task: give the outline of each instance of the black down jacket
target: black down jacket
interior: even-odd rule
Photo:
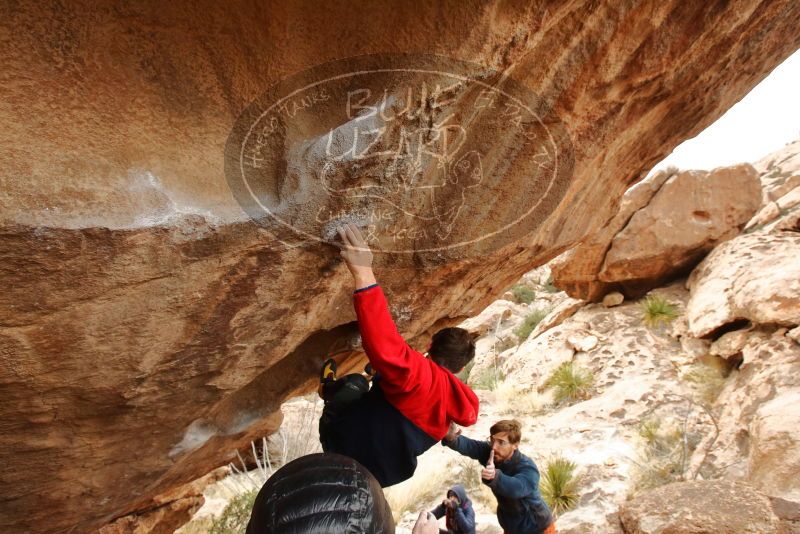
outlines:
[[[297,459],[282,467],[269,478],[257,495],[247,528],[246,534],[322,534],[337,533],[348,534],[393,534],[395,530],[392,514],[379,483],[361,464],[350,458],[341,455],[328,453],[308,455]]]

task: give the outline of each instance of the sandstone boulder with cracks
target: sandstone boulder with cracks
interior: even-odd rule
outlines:
[[[652,176],[626,193],[617,215],[605,226],[573,250],[562,256],[553,268],[554,282],[574,297],[597,301],[608,291],[620,288],[628,297],[637,297],[668,279],[687,271],[717,244],[736,235],[759,208],[762,194],[756,171],[748,163],[710,171],[686,171],[674,173],[663,171]]]
[[[720,534],[757,534],[777,531],[780,523],[772,508],[770,501],[765,495],[739,481],[706,481],[678,482],[651,490],[624,504],[620,511],[620,519],[626,534],[655,534],[659,533],[690,534],[705,532]]]
[[[760,174],[763,191],[763,204],[760,210],[746,225],[746,232],[774,232],[786,229],[791,230],[800,230],[800,141],[795,141],[759,160],[754,165]]]
[[[691,295],[687,310],[690,333],[697,338],[707,336],[722,328],[744,323],[774,323],[786,326],[800,325],[800,263],[797,259],[800,252],[800,232],[782,232],[774,234],[746,234],[721,244],[693,271],[687,282]]]
[[[159,497],[229,461],[232,452],[279,427],[281,400],[312,388],[322,358],[337,341],[357,339],[350,299],[351,283],[334,247],[319,241],[298,247],[278,230],[252,222],[235,201],[225,176],[226,144],[241,112],[311,72],[318,74],[343,59],[379,53],[408,62],[407,53],[422,50],[475,65],[473,76],[491,88],[517,84],[536,97],[535,112],[545,125],[561,125],[552,141],[569,173],[550,197],[525,170],[548,162],[524,150],[512,127],[530,124],[508,109],[479,114],[475,93],[452,91],[451,111],[473,143],[486,145],[485,160],[462,158],[448,168],[448,195],[421,203],[448,220],[448,235],[468,235],[518,211],[531,197],[547,200],[541,214],[517,231],[499,232],[500,248],[476,246],[473,255],[440,262],[433,253],[379,260],[379,275],[402,333],[419,346],[437,329],[476,314],[523,273],[561,253],[609,218],[623,191],[678,144],[709,125],[800,45],[800,6],[793,2],[748,0],[731,5],[657,1],[635,6],[609,2],[527,6],[480,2],[415,5],[402,1],[358,6],[243,2],[44,4],[27,0],[1,6],[2,42],[0,221],[0,381],[5,401],[0,409],[0,531],[84,532],[153,506]],[[315,143],[348,122],[323,112],[323,93],[280,111],[297,122],[283,122],[269,161],[284,172],[269,195],[307,217],[317,197],[303,195],[326,168],[310,168]],[[451,186],[473,185],[480,167],[497,187],[467,199]],[[385,87],[398,102],[417,79],[399,77]],[[384,246],[404,230],[418,236],[432,225],[422,222],[378,236]],[[428,161],[421,176],[434,177],[443,169]],[[334,201],[321,212],[337,214]]]

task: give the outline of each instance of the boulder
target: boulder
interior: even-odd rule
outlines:
[[[778,534],[800,534],[800,502],[796,502],[774,497],[770,497],[773,510],[781,521],[779,527]]]
[[[738,330],[726,333],[712,343],[709,350],[710,354],[724,358],[728,358],[740,353],[748,340],[748,330]]]
[[[199,508],[203,505],[205,500],[203,492],[208,487],[220,481],[230,473],[228,468],[222,467],[190,483],[172,490],[155,498],[151,507],[137,513],[128,515],[118,518],[98,530],[96,534],[172,534],[177,528],[186,523]]]
[[[459,326],[467,330],[471,333],[477,336],[482,336],[500,329],[501,324],[513,316],[522,313],[518,310],[525,307],[517,305],[513,302],[506,300],[497,300],[492,303],[478,315],[463,322]]]
[[[691,459],[689,473],[698,473],[705,478],[718,477],[746,480],[753,486],[769,495],[800,502],[800,374],[800,346],[788,337],[761,330],[754,330],[746,334],[748,338],[741,350],[742,363],[738,370],[731,371],[715,403],[719,410],[715,414],[719,434],[706,436],[699,444]]]
[[[629,191],[616,217],[585,244],[580,245],[553,267],[554,283],[575,297],[596,300],[609,288],[620,288],[628,297],[638,297],[667,280],[690,269],[717,244],[736,235],[758,210],[761,202],[761,190],[757,172],[749,163],[709,171],[661,172],[651,177],[649,186],[641,184]]]
[[[599,341],[597,336],[585,333],[575,333],[568,336],[566,341],[568,346],[579,352],[587,352],[593,349],[597,346]]]
[[[562,254],[549,263],[554,284],[572,297],[591,301],[597,301],[616,286],[600,281],[597,275],[601,269],[611,241],[616,234],[623,229],[634,213],[646,206],[664,183],[675,174],[672,170],[658,172],[650,176],[627,191],[623,197],[617,212],[612,219],[586,237],[578,246]]]
[[[764,193],[763,201],[765,205],[782,197],[793,189],[800,187],[800,140],[796,140],[762,158],[753,164],[759,173]]]
[[[624,300],[624,295],[619,292],[615,291],[605,295],[602,300],[602,305],[607,308],[608,308],[620,305]]]
[[[755,486],[772,495],[795,501],[800,501],[800,426],[800,388],[780,394],[759,406],[750,425],[751,444],[748,462],[749,480]]]
[[[775,234],[745,234],[720,245],[693,271],[687,281],[691,294],[687,309],[690,333],[696,337],[710,336],[723,326],[739,323],[772,323],[788,326],[800,325],[800,263],[797,259],[800,254],[800,233],[782,232]]]
[[[786,335],[790,338],[800,344],[800,326],[798,326],[788,331]]]
[[[620,511],[620,519],[626,534],[699,534],[703,533],[726,534],[760,534],[777,532],[779,520],[773,512],[769,498],[741,481],[711,480],[673,483],[647,491],[622,505]]]
[[[228,463],[232,452],[279,428],[281,402],[313,389],[320,364],[339,340],[358,350],[351,279],[329,239],[341,219],[362,223],[376,249],[376,269],[401,332],[418,348],[425,348],[433,331],[475,315],[526,272],[568,249],[610,218],[624,191],[678,144],[705,129],[800,46],[800,5],[790,0],[709,3],[672,0],[642,5],[609,1],[527,5],[473,0],[443,4],[393,1],[372,3],[230,2],[38,2],[0,2],[0,122],[0,386],[4,401],[0,409],[0,532],[91,532],[116,518],[151,509],[154,498]],[[437,186],[437,196],[408,179],[413,176]],[[416,153],[390,162],[401,147]],[[374,147],[368,131],[383,136]],[[255,181],[242,183],[244,169]]]
[[[760,174],[763,192],[762,206],[758,213],[746,224],[746,232],[773,232],[785,229],[800,230],[800,172],[800,139],[787,145],[756,162],[754,166]]]
[[[771,201],[767,204],[746,224],[746,232],[768,232],[772,233],[784,230],[796,231],[800,230],[800,186],[792,189],[776,200]]]
[[[645,208],[636,211],[623,229],[614,236],[598,276],[600,280],[609,283],[618,282],[633,296],[638,296],[660,282],[695,265],[703,255],[719,243],[736,235],[760,206],[761,189],[755,169],[748,163],[709,171],[682,171],[666,181]]]
[[[536,326],[527,339],[535,338],[548,330],[560,324],[565,320],[573,315],[587,303],[583,301],[567,297],[557,304]]]

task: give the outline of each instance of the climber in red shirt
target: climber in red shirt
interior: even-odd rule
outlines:
[[[356,225],[349,224],[338,229],[343,245],[341,254],[355,281],[354,304],[364,349],[375,374],[371,389],[361,375],[349,375],[338,380],[331,376],[331,366],[326,362],[321,379],[321,394],[326,402],[320,422],[320,439],[324,450],[349,456],[365,465],[384,487],[398,483],[411,477],[417,465],[416,457],[446,436],[451,422],[469,427],[476,422],[479,404],[475,393],[453,374],[463,369],[474,356],[475,347],[470,334],[462,328],[445,328],[434,334],[428,353],[424,355],[410,347],[398,332],[390,314],[387,302],[372,270],[372,253]]]

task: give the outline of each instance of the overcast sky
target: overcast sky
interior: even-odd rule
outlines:
[[[743,162],[754,162],[800,137],[800,51],[797,51],[780,65],[749,93],[714,123],[694,138],[685,141],[657,166],[654,170],[674,165],[681,169],[707,169]]]

